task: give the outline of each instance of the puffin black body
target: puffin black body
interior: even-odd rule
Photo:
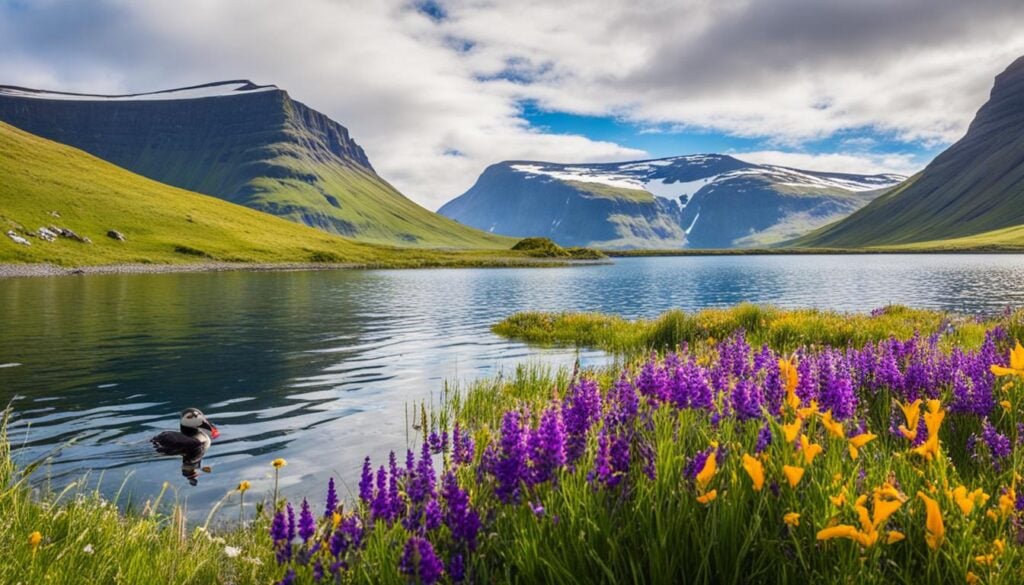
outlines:
[[[187,408],[181,414],[180,431],[166,431],[157,435],[150,440],[158,454],[182,457],[182,474],[194,487],[198,482],[198,471],[201,467],[201,461],[212,441],[219,436],[219,432],[216,428],[205,416],[202,412],[194,408]]]

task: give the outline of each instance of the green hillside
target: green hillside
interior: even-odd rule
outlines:
[[[0,122],[0,240],[0,262],[50,262],[67,266],[125,263],[182,263],[209,260],[249,262],[349,262],[363,264],[404,265],[483,262],[492,254],[517,255],[507,251],[484,254],[449,254],[425,250],[397,249],[356,242],[223,201],[159,183],[134,174],[81,151],[27,133]],[[92,244],[61,237],[51,243],[26,234],[47,226],[63,227],[92,240]],[[12,229],[32,245],[20,245],[5,234]],[[120,242],[105,235],[115,229],[127,238]]]
[[[978,111],[965,136],[942,153],[920,173],[847,218],[794,241],[795,245],[813,247],[853,247],[915,245],[919,247],[934,247],[938,241],[985,242],[991,246],[995,239],[1011,236],[1015,231],[1004,229],[1024,224],[1024,132],[1024,56],[997,77],[989,101]]]
[[[351,137],[347,129],[325,115],[291,98],[288,93],[273,86],[257,86],[245,80],[201,85],[202,91],[223,93],[214,97],[189,97],[188,90],[165,91],[182,99],[111,99],[107,96],[73,96],[0,86],[0,120],[36,135],[78,148],[139,175],[194,192],[216,197],[364,242],[426,248],[509,248],[516,240],[479,231],[429,211],[410,200],[377,175],[363,149]]]

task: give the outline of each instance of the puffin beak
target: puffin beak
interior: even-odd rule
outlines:
[[[220,434],[217,428],[211,423],[207,420],[203,420],[205,421],[199,427],[209,430],[211,439],[217,439]]]

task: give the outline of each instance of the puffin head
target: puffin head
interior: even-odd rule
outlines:
[[[211,423],[201,411],[195,408],[188,408],[182,411],[180,423],[183,432],[202,432],[198,429],[205,429],[208,433],[211,439],[215,439],[219,437],[219,432],[215,426]]]

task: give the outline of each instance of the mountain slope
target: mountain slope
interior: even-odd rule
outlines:
[[[167,184],[213,196],[335,233],[370,242],[427,247],[507,248],[514,242],[473,230],[432,213],[402,195],[375,173],[363,149],[351,139],[346,128],[295,100],[275,86],[259,86],[247,81],[231,81],[153,93],[122,96],[82,95],[0,86],[0,120],[43,137],[79,148],[133,172]]]
[[[613,248],[717,248],[765,245],[799,236],[857,210],[903,178],[895,175],[865,176],[815,172],[748,163],[726,155],[707,154],[622,163],[568,165],[542,162],[512,161],[489,166],[470,190],[440,208],[439,213],[480,229],[508,235],[550,237],[561,245]]]
[[[843,221],[825,228],[797,241],[796,246],[851,247],[906,244],[969,237],[1024,224],[1024,56],[996,77],[989,101],[981,107],[964,137],[943,152],[919,174]]]
[[[301,262],[320,261],[410,265],[437,260],[438,252],[383,247],[353,241],[220,200],[183,190],[136,175],[79,150],[35,136],[0,121],[0,262],[48,262],[71,266],[132,262],[143,263],[181,263],[208,260],[252,262]],[[91,244],[60,236],[51,242],[32,235],[52,226],[66,229],[91,240]],[[106,235],[114,229],[126,238],[123,242]],[[19,244],[6,233],[11,232],[29,244]]]

